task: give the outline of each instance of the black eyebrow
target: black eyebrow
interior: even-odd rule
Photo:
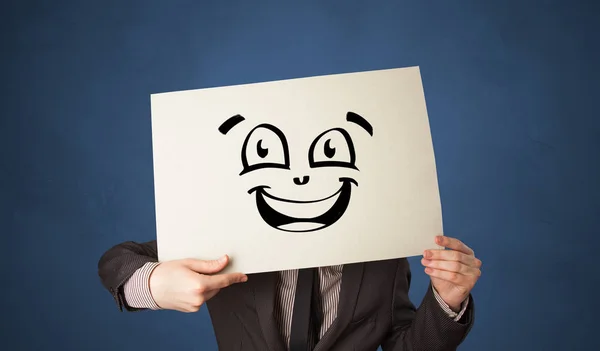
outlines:
[[[364,129],[372,136],[373,136],[373,128],[369,122],[366,119],[359,115],[353,112],[348,112],[346,118],[348,122],[352,122],[360,126]]]
[[[223,135],[225,135],[235,126],[239,123],[245,120],[245,118],[238,114],[229,118],[224,122],[221,125],[218,129]]]

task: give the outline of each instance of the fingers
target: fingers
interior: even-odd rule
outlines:
[[[212,290],[202,293],[198,293],[191,299],[191,303],[188,304],[184,310],[186,312],[197,312],[200,310],[201,306],[219,293],[220,289],[214,289],[216,290]]]
[[[185,303],[182,307],[178,309],[179,311],[191,313],[199,311],[202,305],[219,293],[221,289],[230,285],[247,281],[247,276],[240,273],[232,273],[230,274],[206,275],[197,275],[197,280],[195,286],[186,294]]]
[[[424,270],[430,277],[439,279],[447,281],[454,284],[455,286],[464,288],[469,290],[475,283],[476,279],[471,275],[467,275],[461,274],[457,272],[448,271],[437,269],[433,269],[428,267]]]
[[[433,270],[437,270],[460,274],[462,275],[479,277],[481,274],[481,270],[477,267],[469,266],[457,261],[428,260],[424,258],[420,261],[424,266]]]
[[[232,273],[228,274],[222,274],[211,276],[204,276],[202,283],[198,289],[199,293],[205,293],[210,291],[215,290],[221,289],[237,283],[242,283],[247,281],[247,275],[240,273]]]
[[[426,250],[423,255],[425,259],[432,260],[432,261],[436,260],[449,261],[459,262],[466,265],[473,267],[480,268],[482,264],[480,260],[473,256],[458,251],[448,250],[433,250]]]
[[[445,236],[436,236],[436,243],[441,246],[445,247],[452,250],[458,251],[467,255],[474,256],[474,253],[472,249],[458,239]]]
[[[451,282],[458,286],[471,286],[481,275],[481,270],[482,262],[474,256],[473,250],[459,240],[451,237],[437,236],[436,243],[448,249],[435,249],[425,251],[421,262],[425,267],[425,272],[432,277],[437,278]]]
[[[204,294],[204,299],[207,301],[211,299],[213,297],[218,293],[220,292],[220,289],[216,289],[214,290],[208,291],[208,292]]]
[[[211,274],[218,273],[226,267],[229,262],[229,258],[226,254],[220,258],[216,260],[204,260],[190,259],[184,260],[184,264],[190,269],[198,273],[205,274]]]
[[[192,294],[186,299],[186,303],[183,308],[178,310],[191,313],[199,311],[202,305],[219,293],[221,289],[230,285],[247,281],[247,276],[240,273],[230,273],[232,274],[208,275],[198,275],[199,278],[196,284],[196,288],[192,289]]]

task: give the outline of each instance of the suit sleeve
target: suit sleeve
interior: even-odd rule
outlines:
[[[408,295],[411,277],[408,261],[400,260],[396,274],[393,309],[392,314],[392,329],[382,345],[383,351],[455,351],[463,341],[472,327],[474,320],[474,304],[472,296],[469,296],[469,302],[460,320],[456,321],[445,312],[436,299],[431,284],[417,310],[411,302]]]
[[[124,308],[128,311],[138,311],[143,309],[129,306],[126,301],[124,294],[124,285],[131,277],[135,272],[149,262],[157,262],[158,260],[156,241],[152,241],[140,243],[129,241],[114,246],[103,254],[98,263],[98,274],[103,285],[111,294],[115,300],[120,311]]]

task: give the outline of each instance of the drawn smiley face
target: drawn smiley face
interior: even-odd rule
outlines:
[[[321,198],[309,200],[298,200],[279,197],[272,193],[269,185],[263,184],[255,186],[248,190],[248,194],[254,195],[257,209],[259,214],[266,224],[278,230],[289,232],[310,232],[320,230],[336,223],[345,213],[350,203],[353,185],[357,187],[358,183],[353,177],[339,177],[339,187],[332,189],[331,194]],[[284,133],[275,126],[268,124],[260,124],[252,129],[246,137],[242,145],[241,156],[242,169],[240,176],[262,169],[271,168],[286,170],[290,170],[290,164],[289,145]],[[353,141],[349,133],[344,128],[332,128],[321,133],[312,142],[308,150],[308,161],[311,169],[323,167],[340,167],[358,171],[356,164],[356,155]],[[355,113],[347,112],[346,120],[362,127],[372,136],[373,132],[372,126],[362,117]],[[219,131],[224,134],[239,123],[245,120],[240,114],[230,118],[219,127]],[[310,175],[292,178],[294,186],[304,186],[310,182]]]

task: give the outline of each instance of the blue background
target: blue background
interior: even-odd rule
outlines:
[[[597,343],[597,255],[600,218],[600,122],[598,112],[600,7],[597,1],[295,1],[22,1],[4,1],[1,8],[2,48],[1,63],[0,176],[2,284],[0,342],[8,350],[210,350],[217,349],[206,309],[194,315],[171,312],[119,313],[109,293],[102,288],[95,269],[99,256],[112,245],[127,240],[145,241],[155,238],[149,94],[159,92],[327,74],[420,65],[422,72],[437,159],[446,233],[466,241],[484,262],[484,274],[474,291],[477,307],[477,322],[461,350],[586,350]],[[415,276],[411,295],[418,304],[428,283],[417,259],[411,259]]]

